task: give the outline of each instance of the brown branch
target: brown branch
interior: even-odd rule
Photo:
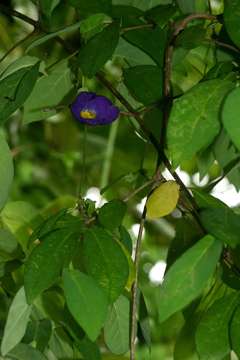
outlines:
[[[213,20],[217,17],[207,14],[195,13],[197,14],[192,14],[188,16],[178,23],[173,25],[173,31],[168,41],[168,44],[165,51],[164,64],[164,83],[163,87],[164,101],[165,106],[163,112],[163,125],[161,131],[161,137],[160,141],[163,147],[165,147],[166,136],[167,126],[170,110],[172,105],[171,88],[171,72],[172,62],[174,47],[176,40],[181,31],[183,31],[191,21],[198,19]]]
[[[230,44],[225,43],[218,40],[214,40],[215,44],[220,47],[222,47],[234,52],[239,54],[240,53],[240,49],[239,49],[234,46]]]
[[[0,4],[0,11],[5,14],[10,16],[15,17],[31,25],[35,28],[39,27],[38,26],[38,21],[36,21],[29,17],[19,12],[4,5]]]

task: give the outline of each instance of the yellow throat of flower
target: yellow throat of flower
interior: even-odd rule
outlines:
[[[96,117],[96,112],[91,110],[85,109],[84,109],[80,112],[80,116],[85,119],[89,119],[89,120],[97,118]]]

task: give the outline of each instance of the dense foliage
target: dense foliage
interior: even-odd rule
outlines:
[[[240,166],[240,68],[240,0],[13,0],[0,3],[0,257],[0,317],[1,359],[32,360],[80,359],[91,360],[147,360],[215,360],[240,358]],[[234,202],[219,200],[225,196],[216,191],[222,183],[235,190]]]

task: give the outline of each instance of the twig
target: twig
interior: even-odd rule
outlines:
[[[133,197],[140,192],[145,188],[150,185],[155,183],[156,181],[156,179],[152,179],[148,181],[141,186],[136,189],[123,199],[124,202],[127,202],[128,201]]]
[[[7,15],[15,17],[31,25],[35,28],[39,27],[38,26],[38,21],[36,21],[29,17],[19,12],[4,5],[0,4],[0,11]]]
[[[128,27],[124,28],[121,29],[121,34],[126,33],[124,32],[129,32],[129,31],[142,29],[147,28],[153,28],[154,26],[154,24],[148,23],[146,24],[142,24]]]
[[[138,301],[137,300],[138,287],[139,271],[140,254],[142,239],[143,232],[146,215],[146,206],[144,206],[144,209],[142,215],[138,233],[136,245],[135,255],[134,260],[136,272],[135,270],[135,279],[132,286],[132,295],[131,310],[131,314],[130,345],[130,360],[135,360],[135,347],[136,343],[137,323],[137,305]]]
[[[20,40],[11,47],[2,57],[1,59],[0,57],[0,63],[6,59],[4,58],[7,58],[10,53],[13,52],[16,48],[20,46],[24,43],[31,37],[35,34],[35,28],[33,31]]]
[[[239,49],[234,46],[230,44],[225,43],[218,40],[214,40],[215,44],[219,46],[220,47],[222,47],[232,51],[239,54],[240,53],[240,49]]]

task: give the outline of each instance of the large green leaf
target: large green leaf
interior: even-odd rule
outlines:
[[[208,5],[206,0],[193,0],[189,1],[183,0],[177,0],[177,3],[179,7],[183,13],[188,14],[196,12],[204,12],[208,10]]]
[[[14,172],[12,155],[7,143],[6,142],[3,136],[3,135],[0,134],[0,174],[4,175],[5,176],[0,176],[0,210],[2,209],[6,202],[8,197],[9,192],[13,179]]]
[[[108,314],[107,320],[106,320],[104,328],[104,337],[106,344],[111,352],[115,354],[123,354],[127,352],[129,348],[129,335],[130,305],[129,300],[125,297],[121,295],[112,306]]]
[[[23,343],[20,343],[8,354],[7,355],[8,358],[15,360],[39,360],[47,360],[47,359],[44,354],[43,354],[39,351],[31,346]]]
[[[240,113],[239,105],[240,101],[240,88],[236,88],[229,94],[228,95],[224,103],[223,109],[222,112],[222,117],[224,126],[231,139],[239,151],[240,149],[240,125],[239,121]]]
[[[230,326],[230,338],[232,346],[233,351],[237,354],[238,357],[240,357],[240,344],[239,340],[240,322],[240,306],[238,305],[233,315]]]
[[[202,223],[208,232],[220,240],[224,243],[229,245],[234,248],[236,245],[240,244],[240,239],[239,235],[240,229],[240,215],[234,213],[230,208],[226,207],[220,207],[218,208],[210,208],[202,210],[200,214],[201,219]]]
[[[221,242],[208,235],[200,240],[180,257],[176,260],[167,273],[161,289],[160,288],[159,305],[159,313],[160,321],[164,321],[174,313],[182,309],[198,296],[199,296],[210,278],[212,276],[221,253],[222,247]]]
[[[240,0],[225,0],[224,3],[224,20],[227,31],[230,37],[235,44],[239,47],[240,47],[240,29],[239,25],[240,7]]]
[[[108,229],[113,230],[121,225],[124,216],[126,211],[126,204],[122,201],[117,199],[115,200],[110,201],[102,206],[99,211],[99,220],[102,225]]]
[[[92,14],[101,13],[107,13],[107,14],[111,12],[111,0],[87,0],[89,1],[83,0],[69,0],[70,4],[79,10],[81,16],[85,16],[84,17]]]
[[[24,123],[31,123],[31,122],[45,119],[55,114],[56,112],[55,107],[59,104],[64,101],[65,97],[66,97],[74,91],[73,77],[69,64],[69,60],[63,60],[59,63],[51,68],[48,75],[42,76],[37,82],[33,90],[31,95],[26,102],[24,108],[24,118],[23,116]]]
[[[95,341],[98,336],[106,318],[108,303],[106,294],[99,286],[94,279],[76,270],[65,270],[63,275],[64,291],[68,307],[73,316],[86,333],[90,340]]]
[[[79,52],[79,56],[78,61],[84,75],[90,78],[94,76],[112,56],[116,47],[118,43],[119,37],[119,22],[115,22],[104,28],[100,33],[99,33],[89,40],[86,45],[81,48]]]
[[[201,360],[206,360],[210,359],[219,360],[223,359],[231,350],[229,338],[229,324],[233,311],[237,304],[238,300],[238,295],[235,293],[231,294],[231,295],[221,298],[214,302],[214,303],[203,316],[198,326],[196,333],[196,342],[197,350]]]
[[[10,115],[15,112],[18,108],[22,106],[27,99],[31,93],[36,82],[38,76],[39,62],[34,65],[22,68],[18,70],[4,78],[0,82],[0,123],[2,123],[9,118]]]
[[[68,263],[73,256],[78,245],[80,235],[76,232],[71,231],[71,227],[53,231],[47,234],[42,240],[41,244],[35,247],[27,260],[25,265],[24,284],[28,303],[33,302],[36,297],[43,291],[49,287],[58,279],[61,270],[64,265]]]
[[[127,41],[136,46],[145,52],[154,60],[156,64],[162,67],[163,65],[164,54],[166,41],[166,35],[165,31],[157,27],[158,28],[152,29],[147,29],[149,28],[133,30],[124,33],[124,37]]]
[[[84,243],[84,261],[87,271],[99,284],[106,292],[110,300],[115,301],[125,288],[128,279],[129,271],[128,260],[121,246],[109,233],[102,229],[95,227],[88,231],[85,236]]]
[[[153,103],[161,99],[162,95],[162,84],[163,78],[162,72],[160,68],[156,66],[146,65],[141,65],[129,68],[124,71],[124,81],[130,92],[136,100],[146,105]]]
[[[23,286],[17,293],[14,298],[10,307],[7,319],[4,330],[4,332],[1,344],[1,351],[4,356],[11,350],[20,342],[24,335],[26,330],[27,324],[28,323],[31,311],[31,306],[27,305],[26,298]]]
[[[223,98],[233,85],[232,83],[227,81],[217,79],[215,80],[206,81],[197,85],[174,102],[170,115],[167,132],[167,142],[170,156],[173,161],[174,165],[178,165],[182,161],[191,159],[196,153],[209,145],[218,133],[220,129],[219,114],[220,108]]]

